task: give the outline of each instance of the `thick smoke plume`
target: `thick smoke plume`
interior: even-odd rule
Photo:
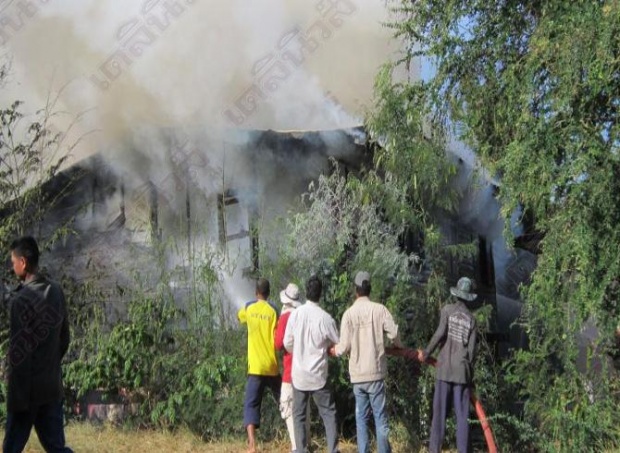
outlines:
[[[283,0],[131,0],[115,1],[85,0],[8,0],[0,3],[3,20],[0,39],[11,65],[10,79],[0,95],[4,104],[19,98],[32,113],[54,97],[58,97],[53,109],[66,114],[55,118],[54,128],[64,130],[74,116],[83,115],[70,140],[89,134],[72,153],[70,164],[99,153],[122,179],[127,195],[150,182],[158,187],[171,213],[183,213],[188,195],[193,206],[204,206],[204,199],[234,186],[242,204],[255,210],[261,202],[255,196],[261,193],[277,206],[284,206],[301,188],[292,186],[317,175],[324,164],[314,158],[302,159],[293,155],[288,163],[276,160],[256,130],[331,130],[357,126],[372,97],[373,80],[378,68],[398,50],[391,31],[383,26],[389,16],[382,0],[323,0],[319,1]],[[323,153],[346,157],[351,143],[328,134],[323,136]],[[121,201],[117,193],[91,222],[100,222],[103,230]],[[193,187],[190,195],[175,190],[175,180],[180,178]],[[262,165],[257,179],[255,162],[259,154],[278,165]],[[253,180],[254,186],[241,184]]]
[[[30,17],[22,15],[15,1],[2,12],[22,27],[15,31],[4,25],[5,47],[13,62],[11,89],[2,91],[3,100],[20,98],[33,109],[42,104],[51,91],[63,90],[58,107],[73,113],[89,111],[81,132],[97,130],[96,141],[85,144],[75,158],[80,158],[133,136],[136,129],[146,124],[161,127],[207,129],[214,135],[231,129],[330,129],[357,125],[363,109],[371,99],[373,78],[377,69],[395,50],[390,31],[381,24],[388,18],[385,6],[380,0],[302,1],[274,0],[241,1],[189,0],[129,0],[119,1],[77,0],[33,1]]]

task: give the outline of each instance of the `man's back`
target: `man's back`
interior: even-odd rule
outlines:
[[[336,347],[336,354],[350,352],[349,365],[349,370],[352,383],[367,382],[384,379],[387,369],[387,365],[385,353],[384,334],[398,346],[401,344],[398,338],[398,328],[389,311],[384,305],[370,301],[368,297],[358,297],[350,308],[346,310],[343,316],[341,328],[341,341]]]
[[[430,355],[437,346],[441,343],[441,349],[438,356],[437,375],[438,379],[453,383],[467,384],[471,382],[473,374],[473,364],[475,356],[476,342],[476,328],[475,319],[472,314],[462,302],[458,302],[446,305],[441,311],[439,327],[427,347],[426,356]]]
[[[304,305],[294,311],[290,316],[285,335],[284,345],[293,355],[292,377],[293,385],[300,390],[308,391],[320,389],[325,385],[327,377],[327,349],[333,344],[338,343],[338,331],[334,319],[315,302],[307,301]]]
[[[69,331],[64,294],[59,285],[41,276],[37,276],[32,280],[19,286],[11,298],[9,358],[9,372],[8,409],[14,411],[22,411],[38,405],[62,400],[63,396],[61,373],[61,360],[69,347]]]
[[[279,372],[277,359],[275,349],[275,332],[278,316],[276,309],[268,301],[260,300],[248,302],[238,313],[239,320],[243,323],[247,323],[248,331],[248,374],[266,376],[277,376]]]

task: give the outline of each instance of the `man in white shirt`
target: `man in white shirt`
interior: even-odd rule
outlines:
[[[331,390],[327,387],[328,365],[328,349],[339,341],[337,325],[334,319],[324,310],[318,304],[322,291],[322,282],[315,276],[311,276],[306,285],[306,303],[292,312],[287,325],[284,340],[284,346],[293,356],[292,371],[293,397],[293,416],[297,453],[307,453],[306,421],[307,407],[311,395],[323,421],[326,433],[328,453],[338,453],[337,429],[335,404]]]
[[[349,352],[349,372],[356,403],[356,424],[358,449],[359,453],[370,453],[370,446],[368,432],[368,424],[371,411],[374,417],[376,433],[377,449],[379,453],[392,453],[388,438],[389,430],[386,406],[385,378],[387,370],[387,363],[385,349],[385,336],[396,347],[402,347],[398,333],[398,328],[390,312],[384,305],[371,301],[369,297],[371,291],[370,274],[364,271],[359,271],[354,278],[356,299],[351,307],[346,310],[342,318],[340,342],[334,346],[331,353],[338,356]]]

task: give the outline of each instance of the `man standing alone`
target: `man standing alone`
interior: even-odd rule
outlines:
[[[257,300],[249,302],[239,310],[238,315],[239,322],[247,324],[248,332],[248,372],[244,408],[244,424],[246,428],[248,437],[248,453],[256,453],[255,438],[255,431],[260,425],[260,411],[265,387],[269,387],[275,399],[279,403],[281,382],[275,348],[275,333],[278,316],[277,311],[267,300],[270,293],[270,285],[268,280],[261,278],[257,280],[255,293]]]
[[[377,449],[379,453],[390,453],[389,430],[386,408],[386,394],[384,381],[387,370],[384,336],[396,347],[402,347],[398,333],[398,327],[388,309],[384,305],[370,301],[369,296],[371,291],[370,274],[364,271],[359,271],[354,278],[356,300],[351,307],[346,310],[342,318],[340,342],[333,348],[332,353],[337,356],[350,352],[349,371],[356,403],[356,412],[357,444],[359,453],[370,453],[368,430],[368,424],[371,408],[374,417],[376,432]]]
[[[324,310],[318,304],[322,291],[322,282],[315,275],[308,280],[306,286],[306,303],[291,314],[286,330],[284,340],[284,347],[293,354],[292,374],[293,392],[293,415],[297,453],[307,453],[306,423],[308,399],[312,396],[317,407],[325,428],[327,441],[327,449],[329,453],[337,453],[337,429],[335,404],[331,390],[327,387],[328,365],[328,349],[338,342],[338,331],[336,323],[332,317]]]
[[[65,446],[62,403],[64,395],[62,383],[61,361],[68,349],[70,337],[64,293],[59,285],[38,273],[39,251],[36,241],[31,237],[23,237],[14,241],[10,247],[13,270],[21,282],[10,298],[10,335],[8,357],[8,383],[6,428],[3,449],[4,453],[22,452],[25,447],[33,426],[44,449],[48,452],[71,453],[71,449]]]
[[[472,281],[466,277],[462,277],[458,282],[456,287],[450,289],[451,294],[456,298],[456,302],[445,306],[441,311],[439,326],[430,341],[426,349],[418,351],[418,357],[421,362],[425,361],[441,343],[441,349],[437,360],[436,375],[436,384],[433,403],[433,411],[429,449],[430,453],[440,453],[444,437],[447,413],[452,398],[457,424],[457,448],[459,453],[466,453],[468,449],[469,431],[468,419],[470,403],[470,395],[473,376],[473,368],[476,346],[476,328],[475,319],[464,303],[476,300],[477,295],[472,293],[473,285]]]

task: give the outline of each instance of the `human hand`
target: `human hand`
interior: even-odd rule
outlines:
[[[426,358],[423,350],[422,349],[418,349],[417,352],[417,358],[421,363],[425,362]]]
[[[336,356],[336,352],[335,347],[333,344],[329,349],[328,347],[328,355],[331,356],[335,357]]]

